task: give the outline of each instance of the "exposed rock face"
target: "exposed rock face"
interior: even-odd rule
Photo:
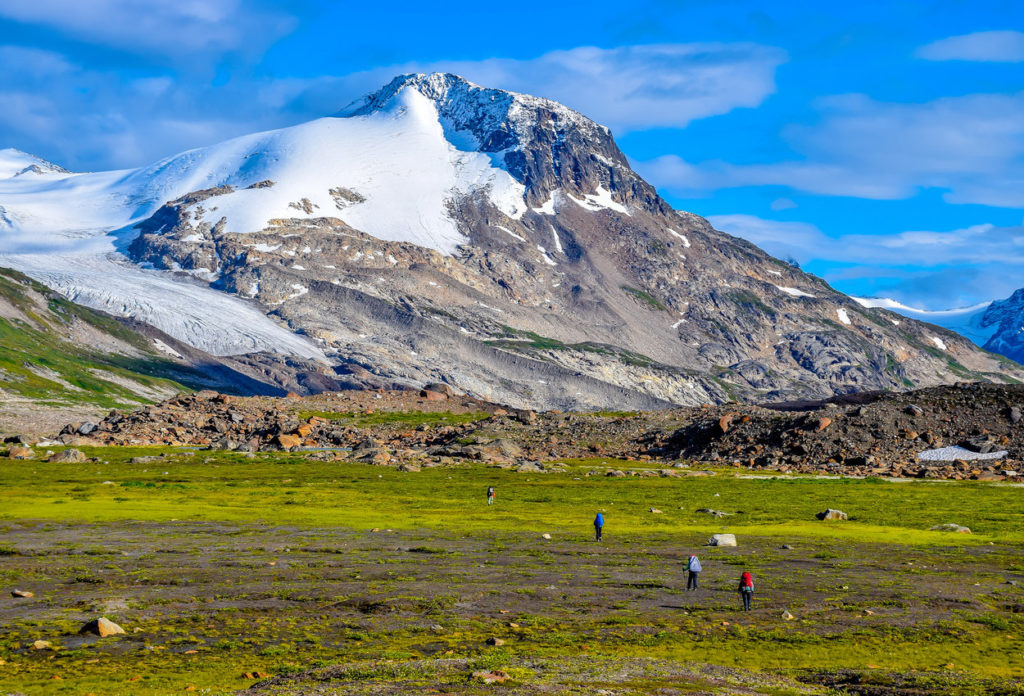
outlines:
[[[1024,361],[1024,289],[1019,289],[1005,300],[993,302],[988,308],[982,318],[982,325],[987,327],[994,325],[998,327],[992,337],[984,346],[988,350],[999,353],[1019,362]]]
[[[452,148],[488,154],[523,187],[526,211],[514,217],[498,208],[486,190],[450,192],[449,215],[467,240],[453,255],[407,242],[384,241],[345,224],[346,210],[362,205],[359,188],[343,181],[323,182],[338,205],[322,217],[275,218],[260,230],[231,230],[216,220],[219,197],[239,192],[229,185],[198,191],[168,203],[143,224],[127,251],[133,260],[169,270],[184,270],[222,290],[255,300],[269,313],[318,341],[339,364],[343,386],[415,385],[441,380],[482,398],[528,408],[650,408],[743,400],[770,401],[827,396],[859,390],[898,389],[972,379],[1024,378],[1022,369],[976,349],[967,339],[942,331],[942,349],[934,342],[935,328],[877,309],[866,309],[821,281],[771,257],[750,244],[717,231],[703,218],[673,210],[631,169],[607,129],[552,101],[474,86],[455,75],[404,75],[340,113],[345,118],[363,117],[391,107],[405,89],[428,98]],[[312,191],[294,209],[308,215],[318,212],[307,202],[325,192]],[[261,180],[248,188],[279,185]]]

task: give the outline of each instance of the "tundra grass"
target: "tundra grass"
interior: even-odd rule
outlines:
[[[0,694],[179,693],[191,686],[199,693],[229,693],[252,684],[251,673],[282,674],[335,663],[371,665],[357,670],[359,683],[379,685],[401,677],[411,692],[425,686],[452,693],[477,693],[470,673],[477,667],[507,669],[520,683],[553,688],[586,668],[617,674],[622,661],[646,659],[717,664],[795,676],[849,670],[863,682],[916,675],[917,683],[939,684],[932,693],[1021,693],[1024,624],[1024,524],[1020,488],[999,484],[743,477],[742,470],[720,469],[680,478],[604,476],[608,469],[647,471],[657,464],[609,459],[568,460],[566,473],[523,474],[477,464],[406,472],[360,464],[311,461],[306,454],[238,454],[146,448],[85,448],[92,461],[75,465],[0,460],[0,482]],[[76,637],[77,625],[101,612],[125,627],[128,635],[102,640]],[[598,683],[624,694],[682,687],[654,677],[619,688],[613,681],[580,676],[579,692],[592,694]],[[752,570],[759,584],[753,613],[739,613],[733,587],[741,570]],[[705,565],[700,592],[685,593],[681,564],[691,550],[700,553]],[[702,548],[707,536],[724,531],[737,534],[737,548]],[[470,661],[451,674],[423,665],[437,657]],[[820,523],[812,516],[827,506],[848,512],[847,522]],[[974,535],[951,535],[927,530],[942,521],[968,525]],[[597,509],[605,512],[605,542],[593,543],[590,522]],[[9,600],[7,588],[34,589],[34,600]],[[499,492],[495,506],[484,503],[488,484]],[[33,650],[38,639],[50,640],[57,650]],[[113,597],[124,602],[111,609],[95,608]],[[504,648],[486,646],[488,637],[501,637]],[[698,509],[726,512],[717,519]]]
[[[282,521],[319,526],[418,528],[477,531],[499,527],[533,532],[586,535],[595,512],[602,511],[616,533],[631,535],[707,535],[718,532],[949,546],[1024,542],[1024,510],[1021,487],[977,482],[886,481],[878,479],[748,478],[725,469],[711,475],[649,478],[604,476],[607,468],[647,468],[652,465],[610,459],[568,460],[569,473],[528,474],[477,465],[460,468],[427,468],[417,474],[359,464],[311,461],[303,455],[262,454],[252,458],[230,453],[168,451],[155,448],[82,448],[95,462],[73,466],[34,461],[7,464],[0,487],[0,519],[39,519],[101,521],[126,519],[146,521],[193,520],[273,523]],[[821,523],[813,515],[829,506],[849,513],[849,522]],[[949,522],[970,527],[974,534],[959,535],[929,531],[932,526]],[[483,499],[487,486],[495,486],[502,504],[493,510],[472,505]],[[131,464],[129,458],[163,452],[167,456],[141,464]],[[726,517],[714,518],[700,509],[726,512]]]

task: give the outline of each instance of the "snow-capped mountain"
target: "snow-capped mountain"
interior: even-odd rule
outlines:
[[[914,309],[891,299],[883,298],[854,298],[864,307],[882,307],[911,318],[946,328],[970,339],[977,345],[1020,362],[1024,359],[1024,289],[1015,291],[1008,299],[978,304],[970,307],[938,311]]]
[[[860,389],[899,388],[973,378],[1024,378],[1016,366],[999,362],[961,337],[860,304],[739,239],[716,231],[702,218],[673,210],[629,166],[607,129],[555,102],[474,85],[455,75],[404,75],[331,117],[183,153],[144,168],[119,172],[0,176],[0,263],[21,269],[84,304],[144,320],[182,340],[220,354],[268,350],[331,362],[353,384],[411,384],[442,380],[484,397],[531,407],[647,407],[745,398],[763,400],[817,396]]]

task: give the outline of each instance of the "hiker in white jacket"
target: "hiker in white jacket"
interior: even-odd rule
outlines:
[[[687,569],[688,573],[687,582],[687,590],[697,590],[698,586],[698,576],[702,569],[699,559],[696,555],[690,555],[688,561]]]

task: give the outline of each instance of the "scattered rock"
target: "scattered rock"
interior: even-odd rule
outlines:
[[[413,463],[408,462],[398,465],[398,471],[407,472],[420,472],[422,468],[418,465]]]
[[[790,621],[795,620],[796,617],[790,612],[788,610],[784,610],[781,616],[786,621]]]
[[[97,424],[91,422],[87,422],[80,425],[77,429],[77,433],[83,436],[86,436],[96,431],[98,428]]]
[[[496,647],[505,645],[505,640],[495,637],[491,637],[486,640],[486,644],[492,646],[496,646]]]
[[[938,531],[971,534],[971,528],[952,523],[945,523],[930,527],[929,531]]]
[[[816,421],[814,430],[817,432],[822,432],[832,424],[832,419],[828,417],[821,417]]]
[[[904,412],[905,413],[912,416],[920,416],[924,414],[924,410],[920,407],[912,404],[905,407]]]
[[[730,546],[734,547],[738,545],[734,534],[729,533],[727,534],[716,534],[711,537],[708,542],[708,546],[719,546],[721,547]]]
[[[1022,418],[1022,410],[1018,407],[1014,406],[1009,409],[1008,416],[1009,419],[1012,424],[1017,424],[1021,422]]]
[[[845,512],[835,509],[829,508],[824,511],[816,514],[816,519],[824,521],[848,520],[848,516]]]
[[[541,537],[542,539],[549,540],[552,538],[550,534],[549,533],[545,533],[541,535]]]
[[[719,418],[718,426],[721,435],[727,434],[733,421],[737,415],[736,413],[728,413]]]
[[[56,453],[49,457],[48,462],[69,463],[80,463],[85,462],[87,458],[86,455],[79,450],[74,448],[70,448]]]
[[[288,450],[299,447],[301,444],[301,439],[297,435],[283,434],[278,434],[275,438],[275,444],[276,444],[283,449]]]
[[[79,634],[90,634],[103,637],[125,633],[124,629],[104,617],[89,621],[80,628]]]
[[[34,592],[16,589],[11,591],[11,595],[15,598],[30,598],[34,597]]]
[[[33,642],[33,649],[38,650],[43,650],[52,649],[52,643],[49,641],[40,639]]]
[[[253,671],[251,672],[246,672],[241,675],[241,679],[252,680],[270,678],[271,674],[259,671]]]
[[[504,683],[509,677],[508,673],[498,670],[494,670],[492,671],[477,671],[472,673],[473,677],[482,681],[486,684],[497,683]]]
[[[650,507],[650,512],[654,514],[662,514],[662,511],[658,509],[652,507],[651,509]]]
[[[33,450],[27,447],[17,446],[11,446],[8,451],[8,456],[10,459],[25,460],[29,460],[35,457]]]

